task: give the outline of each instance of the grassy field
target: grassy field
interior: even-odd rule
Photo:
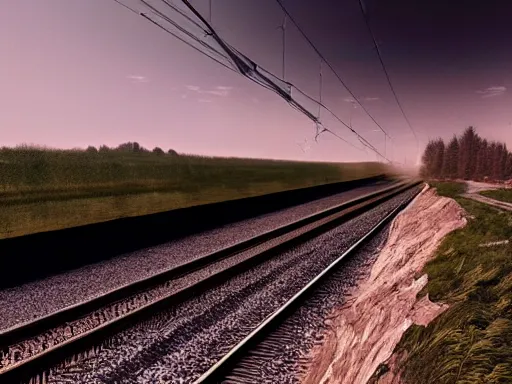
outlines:
[[[432,187],[436,188],[438,194],[442,196],[446,196],[448,197],[455,198],[459,195],[465,193],[467,187],[465,183],[453,182],[434,182],[430,181],[428,182]]]
[[[385,166],[379,163],[316,163],[230,158],[217,158],[183,155],[178,156],[122,152],[89,153],[77,150],[51,150],[22,147],[22,148],[0,148],[0,238],[10,237],[108,220],[122,217],[141,215],[194,205],[258,195],[273,192],[371,176],[384,172]]]
[[[512,203],[512,189],[497,189],[499,190],[494,190],[484,191],[480,193],[481,195],[486,196],[493,199],[505,202]]]
[[[420,295],[428,293],[431,300],[449,303],[451,307],[427,327],[413,325],[405,334],[396,351],[407,352],[407,357],[404,366],[404,381],[411,384],[444,383],[456,384],[483,383],[512,383],[512,244],[484,246],[489,243],[512,239],[512,215],[473,201],[457,197],[463,187],[455,183],[445,184],[436,184],[440,193],[454,198],[472,217],[465,228],[455,231],[446,238],[438,250],[436,256],[426,266],[424,272],[428,273],[429,283]]]

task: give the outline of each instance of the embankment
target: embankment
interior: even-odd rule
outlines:
[[[444,237],[451,232],[467,224],[463,209],[452,199],[438,196],[432,188],[423,191],[409,208],[393,221],[387,242],[372,268],[370,277],[362,283],[345,305],[334,312],[327,321],[327,329],[323,343],[312,351],[311,364],[307,373],[303,379],[303,383],[312,384],[342,383],[351,384],[362,384],[368,382],[382,363],[387,362],[392,356],[393,351],[403,334],[413,323],[425,325],[446,309],[446,305],[432,303],[426,295],[418,300],[417,295],[427,283],[428,275],[419,275],[425,264],[433,255]],[[399,379],[387,374],[378,383],[397,383]]]

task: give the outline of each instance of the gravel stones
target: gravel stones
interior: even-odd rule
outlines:
[[[171,308],[114,336],[95,353],[84,359],[78,359],[55,370],[49,377],[49,383],[71,382],[81,383],[191,383],[211,366],[261,322],[266,317],[278,308],[391,211],[414,193],[413,189],[397,196],[375,208],[340,226],[286,252],[224,283],[177,306]],[[305,327],[293,332],[293,339],[297,339],[297,344],[290,344],[288,349],[292,354],[282,359],[283,363],[276,364],[292,374],[285,377],[277,370],[268,369],[266,376],[262,373],[260,378],[268,377],[269,382],[287,382],[296,376],[300,352],[314,340],[316,326],[323,326],[321,321],[330,300],[321,310],[316,311],[317,315],[306,318]],[[349,278],[339,278],[326,297],[337,294],[341,297],[353,285],[361,267],[364,271],[364,262],[347,269]],[[281,360],[272,361],[270,367]]]
[[[193,235],[179,240],[131,253],[95,264],[6,290],[0,291],[0,330],[5,329],[47,314],[88,299],[128,283],[151,275],[261,233],[354,198],[387,187],[390,183],[378,183],[373,185],[358,188],[296,206]]]

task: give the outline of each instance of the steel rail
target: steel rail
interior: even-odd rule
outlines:
[[[82,302],[71,305],[47,315],[13,327],[0,331],[0,350],[6,346],[11,345],[39,334],[45,330],[81,317],[97,309],[118,301],[167,281],[205,267],[213,263],[286,233],[328,216],[357,204],[401,187],[406,184],[402,182],[366,195],[356,198],[302,218],[293,222],[255,236],[224,248],[205,255],[150,276],[124,285]]]
[[[301,304],[305,302],[318,285],[336,269],[343,260],[351,255],[380,231],[386,224],[411,203],[420,192],[420,189],[416,194],[396,208],[377,224],[354,244],[320,273],[276,311],[270,315],[256,328],[233,348],[229,352],[192,384],[206,384],[223,382],[226,375],[246,354],[269,334],[277,329]]]
[[[187,275],[216,262],[252,249],[271,240],[281,237],[282,240],[246,259],[168,295],[153,301],[87,331],[83,332],[30,357],[0,369],[0,382],[20,382],[42,374],[59,362],[83,350],[99,344],[111,335],[140,320],[169,306],[183,301],[224,281],[257,265],[272,256],[328,230],[353,217],[370,209],[418,184],[418,182],[410,183],[405,182],[349,201],[252,238],[177,267],[153,277],[122,287],[119,292],[140,292],[166,280],[179,276]],[[65,324],[70,314],[84,314],[83,308],[78,304],[32,323],[23,325],[21,329],[15,328],[18,337],[32,333],[37,329],[48,330],[43,325],[55,324],[60,325]],[[95,303],[110,302],[104,298],[118,297],[117,290],[85,303],[86,308],[97,310]],[[3,340],[16,339],[6,332]],[[290,236],[293,231],[298,233]]]

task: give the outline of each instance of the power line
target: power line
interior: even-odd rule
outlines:
[[[384,156],[370,143],[366,139],[350,126],[346,123],[328,107],[303,91],[299,88],[291,83],[285,82],[287,84],[292,88],[311,101],[319,105],[328,112],[339,122],[352,132],[364,146],[369,148],[379,156],[389,162],[392,162],[385,156]],[[313,115],[298,103],[292,103],[289,101],[295,101],[290,95],[290,100],[285,97],[279,92],[273,89],[269,88],[287,100],[292,106],[300,111],[313,121],[317,126],[321,124],[317,117]],[[249,60],[251,60],[234,48],[230,46],[235,52]],[[327,128],[323,127],[322,133],[326,131],[332,133],[332,131]],[[344,140],[346,142],[358,149],[359,149],[352,144]],[[251,80],[255,81],[253,78],[249,77]],[[271,73],[264,69],[262,69],[266,72]],[[333,136],[340,137],[335,135]],[[318,132],[317,135],[318,138]]]
[[[413,134],[415,138],[417,147],[419,147],[419,141],[417,135],[404,111],[400,101],[390,79],[390,77],[383,60],[379,46],[377,42],[374,34],[369,22],[362,0],[358,0],[363,17],[368,30],[372,38],[373,43],[377,53],[381,66],[385,75],[389,86],[393,94],[397,104],[409,128]]]
[[[208,57],[212,60],[226,68],[236,73],[238,73],[238,71],[237,71],[221,61],[205,52],[201,50],[189,42],[179,36],[173,32],[156,22],[145,14],[144,13],[140,13],[140,15],[150,22],[163,30],[184,43],[189,46],[191,47],[200,53]],[[225,56],[220,55],[223,57]]]
[[[196,47],[150,17],[146,14],[138,11],[122,3],[118,0],[113,0],[117,3],[134,13],[143,17],[150,22],[192,48],[225,67],[239,74],[242,74],[240,72],[230,67],[204,51],[201,50]],[[216,53],[228,61],[230,59],[206,43],[191,34],[178,25],[168,17],[152,6],[141,0],[151,11],[153,13],[162,19],[169,22],[175,27],[193,39]],[[287,100],[291,106],[311,119],[318,125],[319,123],[315,117],[302,107],[299,103],[289,100],[288,96],[279,91],[265,83],[251,77],[244,75],[261,86],[276,93]],[[322,132],[327,132],[348,144],[356,149],[362,150],[324,126]],[[227,43],[226,44],[229,48],[242,57],[246,57]],[[213,35],[204,29],[192,20],[196,26],[199,26],[208,35]],[[301,94],[305,95],[306,94],[295,87]],[[167,0],[161,0],[164,2],[168,5]],[[175,11],[175,7],[171,7]],[[272,81],[268,80],[269,84]]]
[[[150,22],[175,38],[202,54],[208,57],[219,64],[232,71],[238,73],[235,69],[217,59],[204,51],[200,50],[200,49],[172,31],[158,23],[150,17],[145,13],[137,10],[125,4],[119,0],[112,0],[131,12],[146,19],[146,20]],[[185,31],[185,34],[193,39],[210,50],[214,52],[223,58],[229,61],[229,59],[220,52],[214,48],[206,44],[205,42],[194,36],[187,31]],[[200,25],[194,22],[194,24],[202,28]],[[161,0],[163,1],[167,4],[167,0]]]
[[[246,77],[267,89],[271,90],[283,98],[294,108],[304,114],[315,123],[317,130],[316,139],[322,132],[327,132],[358,150],[362,150],[353,144],[326,127],[322,125],[318,118],[311,113],[292,97],[291,92],[293,88],[306,97],[326,110],[337,120],[350,130],[364,146],[370,149],[382,158],[390,162],[392,162],[384,156],[370,143],[350,126],[349,126],[333,112],[322,103],[303,92],[294,85],[283,80],[258,65],[249,58],[227,43],[222,39],[204,17],[186,0],[181,0],[198,19],[202,22],[204,26],[202,26],[181,11],[170,5],[167,0],[160,0],[185,17],[204,32],[206,37],[211,37],[219,45],[223,52],[220,51],[191,33],[184,28],[180,26],[168,16],[163,13],[143,0],[141,0],[151,11],[154,14],[164,21],[169,23],[180,31],[212,52],[218,55],[236,67],[233,68],[187,41],[146,14],[129,7],[118,0],[113,0],[118,4],[143,17],[163,30],[209,58],[229,69]],[[286,90],[272,80],[270,76],[280,81],[286,86]]]
[[[181,0],[200,21],[206,26],[213,37],[219,44],[222,48],[226,50],[226,45],[213,28],[192,5],[188,0]],[[352,128],[350,127],[336,115],[333,112],[329,111],[332,115],[346,127],[350,129],[358,138],[361,143],[373,150],[376,154],[389,162],[392,162],[384,156],[372,145],[363,137]],[[313,47],[320,56],[324,62],[326,62],[333,72],[338,76],[339,80],[343,83],[341,79],[330,65],[303,32],[304,37],[308,40]],[[299,28],[291,16],[280,2],[276,0],[281,6],[290,20]],[[305,110],[300,104],[296,103],[294,104],[302,110]],[[378,123],[374,120],[381,130],[387,135],[387,134]],[[313,118],[312,120],[317,124],[319,123],[317,119]],[[323,131],[331,131],[324,127]],[[350,93],[355,98],[349,89],[345,86]],[[366,112],[365,108],[358,102],[365,111]],[[240,68],[237,62],[234,63]],[[231,56],[230,52],[226,52]],[[250,60],[246,56],[245,59]],[[255,62],[250,61],[255,65]],[[368,112],[366,113],[371,117]],[[241,71],[244,75],[246,74]],[[390,139],[392,138],[388,135]]]
[[[171,3],[167,0],[162,0],[167,6],[171,8],[178,13],[188,20],[190,22],[195,25],[202,30],[203,30],[204,33],[207,33],[202,26],[190,17],[182,10],[177,7],[173,4]],[[211,16],[211,0],[210,1],[210,18]],[[143,0],[139,0],[141,1]]]
[[[390,160],[380,154],[378,150],[363,137],[349,126],[340,118],[326,106],[317,100],[307,94],[291,83],[285,82],[290,88],[290,95],[289,97],[283,94],[283,92],[258,81],[252,77],[242,74],[251,80],[276,93],[283,98],[293,107],[305,115],[316,124],[317,132],[315,139],[318,138],[319,134],[323,132],[327,132],[329,133],[353,147],[359,150],[362,150],[321,124],[318,118],[308,111],[299,103],[291,97],[291,90],[292,88],[311,101],[319,105],[327,111],[336,119],[353,133],[354,133],[360,142],[367,147],[389,162]],[[250,61],[250,59],[228,44],[227,44],[233,51]],[[254,69],[257,70],[258,66],[254,63]],[[262,68],[266,72],[274,76],[274,75]],[[322,130],[318,129],[321,125]]]
[[[176,22],[160,11],[152,5],[145,0],[140,0],[143,4],[151,10],[151,12],[167,22],[172,25],[181,32],[197,42],[206,48],[218,54],[223,58],[227,59],[223,54],[216,49],[212,47],[189,31],[182,27]],[[177,10],[181,14],[182,11],[178,10],[172,5],[169,4],[166,0],[162,0],[166,5],[170,6],[173,10]],[[198,24],[193,21],[192,22],[201,29],[203,33],[207,34],[210,33]],[[141,15],[144,16],[144,14]]]
[[[361,135],[353,129],[351,124],[349,125],[347,124],[328,107],[322,103],[318,102],[318,101],[299,89],[300,88],[294,87],[298,92],[311,101],[316,103],[328,112],[339,122],[352,132],[365,147],[367,147],[378,154],[380,156],[388,161],[391,161],[381,154],[380,154],[378,150]]]
[[[362,149],[357,147],[321,124],[318,118],[305,109],[301,104],[291,97],[291,89],[293,88],[312,101],[320,105],[335,117],[338,121],[351,130],[362,144],[370,149],[382,158],[389,162],[391,161],[381,154],[375,147],[348,125],[329,109],[324,105],[302,91],[292,84],[284,81],[258,65],[246,56],[230,45],[222,40],[219,36],[202,16],[186,0],[182,0],[187,7],[191,7],[192,12],[203,22],[206,27],[204,30],[208,36],[212,36],[219,44],[229,57],[220,55],[227,60],[231,59],[238,69],[237,73],[241,74],[260,85],[276,93],[283,98],[294,108],[304,114],[316,124],[317,128],[317,138],[320,133],[327,132],[360,151]],[[289,90],[285,91],[260,71],[261,70],[286,84]],[[167,32],[169,30],[143,14],[141,15]],[[167,21],[169,17],[161,18]],[[199,40],[200,43],[207,44],[203,41]],[[209,55],[204,53],[207,57],[213,58]],[[197,42],[197,37],[193,36]],[[214,49],[215,53],[220,53]],[[163,0],[167,5],[167,1]],[[174,37],[176,35],[171,33]],[[206,46],[211,49],[212,47]]]
[[[360,106],[363,110],[379,128],[388,138],[392,139],[391,137],[381,126],[357,98],[338,73],[330,63],[323,55],[316,46],[299,25],[294,19],[282,3],[281,0],[276,0],[276,1],[284,12],[296,27],[301,34],[316,53],[327,65],[331,70],[343,86],[349,93],[352,97]]]

